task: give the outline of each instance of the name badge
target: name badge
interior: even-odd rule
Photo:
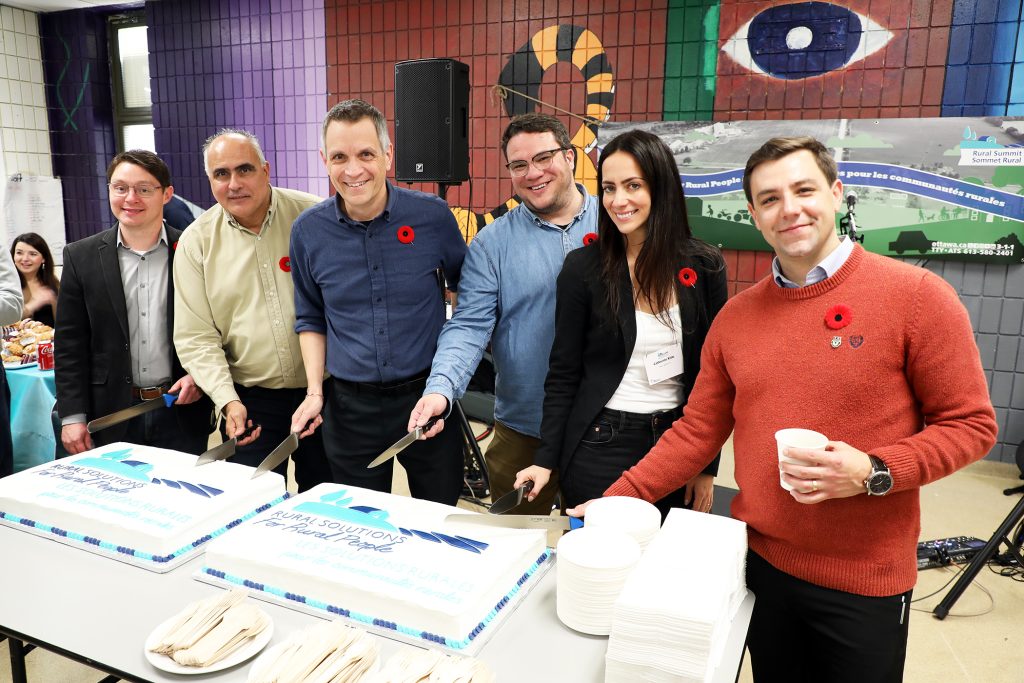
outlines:
[[[659,349],[646,355],[645,360],[645,365],[650,385],[654,385],[682,374],[684,370],[682,352],[678,345],[674,344]]]

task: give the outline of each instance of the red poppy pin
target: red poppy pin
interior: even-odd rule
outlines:
[[[697,280],[697,275],[694,269],[687,267],[685,267],[679,270],[678,277],[680,283],[688,287],[694,287]]]
[[[415,235],[413,228],[410,226],[406,225],[401,227],[400,227],[397,233],[397,237],[400,242],[404,244],[409,244],[413,242]]]
[[[598,233],[590,232],[585,234],[582,240],[582,244],[585,246],[589,246],[598,240]]]
[[[828,309],[825,315],[824,322],[829,329],[838,330],[849,325],[852,321],[852,309],[848,306],[844,304],[835,304]]]
[[[174,250],[176,251],[178,244],[178,242],[177,241],[172,244],[172,250]]]
[[[290,258],[286,256],[279,259],[279,266],[282,271],[287,272],[291,272]]]

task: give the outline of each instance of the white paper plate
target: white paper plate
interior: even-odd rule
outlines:
[[[38,363],[36,362],[31,362],[27,363],[3,363],[5,370],[13,370],[37,367]]]
[[[150,648],[178,616],[174,615],[158,626],[151,632],[144,645],[144,653],[148,662],[158,669],[175,674],[205,674],[226,669],[244,662],[261,652],[270,641],[273,635],[273,621],[259,634],[248,643],[240,647],[223,659],[207,667],[182,666],[167,655],[151,652]]]

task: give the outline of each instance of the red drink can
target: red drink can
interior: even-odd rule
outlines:
[[[38,367],[42,370],[54,370],[53,342],[48,340],[38,342],[37,350],[38,360]]]

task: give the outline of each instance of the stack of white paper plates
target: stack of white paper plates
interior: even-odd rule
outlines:
[[[633,536],[643,551],[661,528],[661,514],[654,505],[638,498],[613,496],[595,500],[587,508],[585,520],[586,527],[619,530]]]
[[[641,549],[634,539],[622,531],[585,527],[562,536],[557,545],[557,574],[556,603],[557,615],[566,626],[581,632],[594,635],[608,635],[611,627],[612,608],[628,576],[641,557]]]

